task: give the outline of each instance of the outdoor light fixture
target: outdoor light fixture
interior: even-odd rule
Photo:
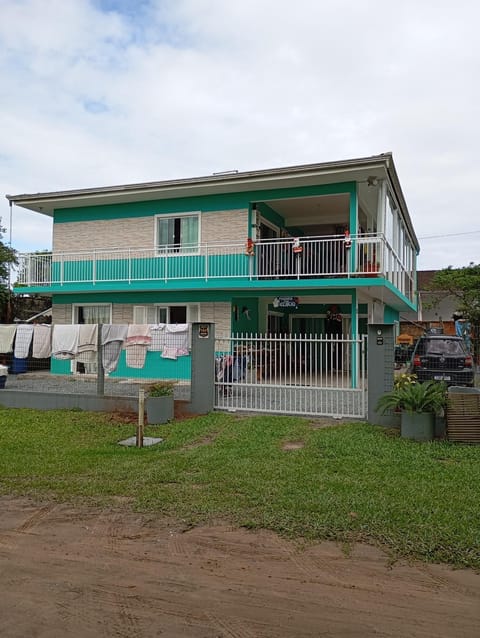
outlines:
[[[367,184],[369,187],[373,186],[377,186],[379,181],[377,177],[373,176],[369,176],[367,179]]]

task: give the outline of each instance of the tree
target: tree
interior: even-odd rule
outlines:
[[[10,314],[9,310],[11,306],[12,296],[12,292],[10,288],[10,267],[17,263],[16,252],[10,247],[5,245],[2,240],[3,234],[6,230],[0,225],[0,321],[7,321],[11,320]]]
[[[456,269],[449,267],[436,272],[431,281],[429,288],[434,294],[437,302],[443,297],[449,295],[456,299],[457,303],[456,311],[472,325],[472,338],[474,349],[475,359],[477,363],[479,362],[480,344],[480,264],[474,264],[472,261],[468,266]]]

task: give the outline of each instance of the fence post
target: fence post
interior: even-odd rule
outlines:
[[[103,325],[98,323],[97,332],[97,396],[104,396],[104,382],[105,378],[103,364],[102,329]]]
[[[393,387],[394,375],[394,325],[386,324],[369,324],[368,329],[367,363],[368,385],[368,418],[369,422],[379,425],[390,426],[398,425],[398,420],[394,414],[379,415],[375,410],[378,399],[386,392],[390,391]]]
[[[191,402],[189,408],[192,413],[201,414],[205,414],[213,410],[214,406],[215,392],[215,323],[195,322],[192,326],[191,367]]]
[[[142,388],[139,389],[138,406],[138,420],[136,434],[136,447],[143,448],[144,444],[144,422],[145,400],[145,390]]]

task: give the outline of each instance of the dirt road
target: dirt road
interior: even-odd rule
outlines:
[[[468,570],[454,571],[445,566],[390,564],[387,556],[375,548],[355,545],[349,557],[333,542],[300,547],[268,532],[251,532],[222,525],[186,530],[181,523],[109,509],[97,510],[50,504],[35,504],[27,500],[2,497],[0,503],[0,637],[5,638],[94,638],[110,636],[130,638],[155,637],[235,638],[334,637],[369,636],[474,638],[480,634],[480,576]]]

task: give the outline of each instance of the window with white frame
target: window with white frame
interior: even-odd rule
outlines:
[[[134,306],[133,323],[138,324],[149,324],[166,323],[170,324],[174,323],[179,324],[195,322],[199,320],[199,307],[195,304],[182,305],[173,304],[171,305],[148,305]]]
[[[162,253],[176,253],[178,254],[193,253],[198,251],[200,222],[200,217],[199,213],[158,215],[156,218],[156,241],[157,249]]]
[[[95,304],[76,305],[78,304],[73,305],[72,323],[77,324],[111,324],[112,308],[111,304],[103,304],[93,303]]]

